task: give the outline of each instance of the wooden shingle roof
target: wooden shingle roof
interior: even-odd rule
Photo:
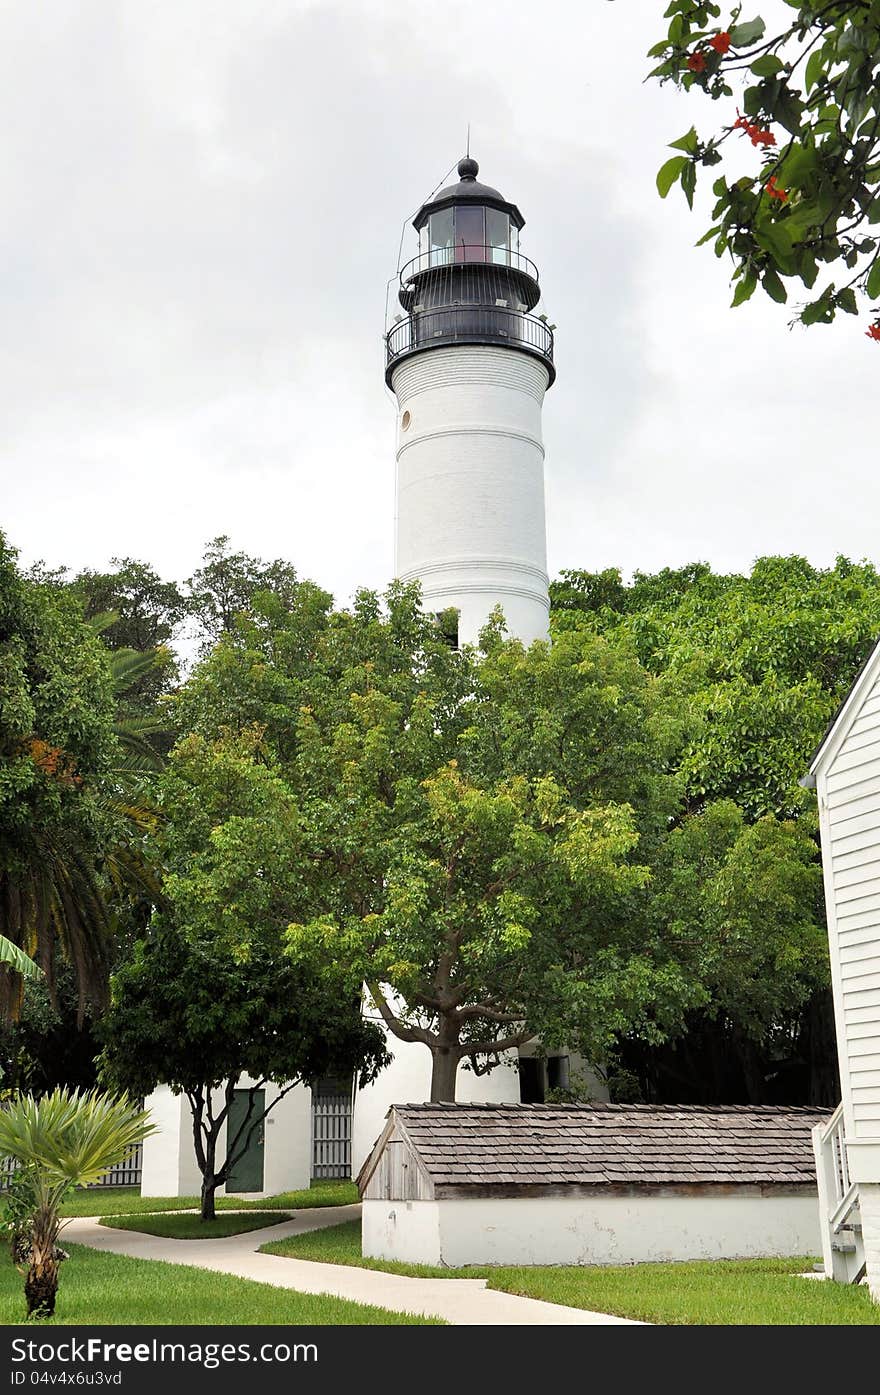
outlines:
[[[830,1113],[817,1108],[726,1106],[447,1104],[395,1105],[386,1131],[361,1173],[360,1183],[363,1189],[377,1163],[384,1141],[394,1134],[409,1145],[437,1195],[452,1195],[455,1189],[578,1188],[677,1186],[815,1186],[815,1171],[810,1130]]]

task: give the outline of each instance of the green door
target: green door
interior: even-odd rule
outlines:
[[[247,1149],[231,1169],[226,1184],[226,1192],[259,1192],[263,1190],[264,1174],[264,1121],[262,1120],[252,1132]],[[232,1139],[243,1122],[246,1115],[251,1091],[246,1090],[234,1091],[227,1121],[227,1137]],[[254,1110],[251,1117],[259,1118],[263,1111],[265,1090],[254,1091]]]

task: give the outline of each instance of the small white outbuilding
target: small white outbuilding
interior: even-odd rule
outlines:
[[[473,1264],[597,1264],[817,1254],[820,1234],[811,1130],[828,1112],[811,1108],[618,1105],[429,1104],[393,1106],[381,1135],[357,1179],[363,1203],[362,1235],[364,1256],[455,1267]]]
[[[816,753],[803,784],[817,789],[832,981],[843,1104],[824,1128],[817,1130],[815,1139],[823,1223],[823,1252],[828,1275],[851,1283],[865,1276],[873,1297],[880,1302],[880,643],[869,656]]]

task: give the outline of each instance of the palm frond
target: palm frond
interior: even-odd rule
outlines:
[[[81,1091],[64,1087],[38,1098],[31,1095],[18,1095],[0,1114],[0,1153],[36,1170],[48,1188],[73,1185],[84,1186],[96,1181],[107,1171],[130,1156],[143,1139],[156,1131],[148,1113],[125,1095],[114,1098],[97,1090]]]
[[[37,963],[17,945],[0,933],[0,963],[8,966],[27,979],[33,979],[42,976],[42,971]]]

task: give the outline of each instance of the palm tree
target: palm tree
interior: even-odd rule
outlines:
[[[111,891],[157,900],[160,894],[158,877],[145,852],[145,838],[155,830],[158,819],[149,795],[148,780],[164,761],[150,739],[165,733],[167,727],[159,718],[130,715],[124,709],[125,696],[136,682],[164,661],[160,651],[140,652],[124,648],[107,654],[116,708],[114,726],[119,752],[113,767],[88,792],[95,815],[119,831],[106,849],[99,865],[81,837],[77,824],[53,823],[31,827],[15,873],[0,871],[0,923],[14,938],[10,944],[36,957],[45,972],[53,1000],[55,991],[55,963],[58,950],[75,966],[79,992],[79,1017],[83,1017],[88,1001],[102,1005],[106,999],[114,921],[107,904]],[[0,1021],[18,1016],[22,1001],[22,982],[9,973],[0,975]],[[116,616],[94,616],[88,627],[98,636]],[[21,972],[20,965],[0,953],[0,961]]]
[[[85,1092],[60,1088],[40,1098],[21,1094],[0,1113],[0,1155],[10,1156],[27,1169],[32,1181],[34,1202],[25,1286],[28,1319],[53,1316],[63,1255],[58,1246],[58,1236],[65,1223],[60,1214],[64,1198],[70,1186],[85,1186],[96,1181],[108,1170],[131,1155],[138,1143],[155,1131],[148,1114],[125,1095],[114,1098],[95,1090]]]

